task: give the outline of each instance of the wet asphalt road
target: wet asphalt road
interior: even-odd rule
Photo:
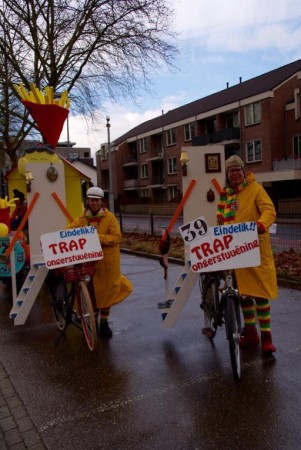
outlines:
[[[65,337],[55,346],[56,331],[46,293],[42,291],[26,324],[16,328],[8,317],[10,303],[4,288],[0,286],[0,359],[46,446],[49,450],[78,449],[163,450],[232,449],[301,449],[301,337],[300,328],[301,306],[301,292],[279,287],[279,299],[271,304],[274,341],[277,347],[276,358],[262,359],[260,349],[242,352],[242,380],[239,384],[233,380],[228,349],[223,329],[219,330],[213,344],[201,334],[202,319],[198,286],[195,287],[174,329],[163,329],[157,302],[164,300],[164,288],[163,273],[158,261],[122,254],[122,271],[133,281],[134,291],[130,298],[112,309],[110,320],[114,335],[110,341],[101,341],[97,353],[91,353],[86,346],[83,336],[77,328],[69,328]],[[168,285],[172,288],[182,268],[170,264]]]

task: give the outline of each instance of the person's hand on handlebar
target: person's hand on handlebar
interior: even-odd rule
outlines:
[[[258,221],[257,224],[257,228],[258,234],[264,234],[266,232],[266,228],[265,227],[262,223]]]

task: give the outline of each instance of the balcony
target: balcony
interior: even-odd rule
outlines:
[[[240,138],[240,128],[238,127],[233,127],[235,128],[230,128],[217,131],[215,131],[212,133],[194,137],[192,140],[192,145],[195,146],[203,146],[207,145],[211,143],[213,144],[230,141],[239,140]]]
[[[151,189],[156,188],[160,188],[164,187],[164,183],[165,181],[163,176],[155,176],[151,178],[147,187]]]
[[[301,168],[301,157],[296,157],[298,158],[285,158],[278,160],[273,160],[273,171],[277,171],[294,170],[300,170]]]
[[[131,166],[139,164],[137,162],[137,156],[131,155],[129,156],[124,156],[123,159],[123,163],[122,161],[123,166]]]
[[[147,162],[158,160],[163,160],[164,158],[164,153],[163,149],[159,150],[156,150],[156,151],[152,153],[151,157],[146,159],[146,163]]]
[[[219,142],[238,140],[240,139],[240,128],[238,127],[234,127],[236,128],[231,128],[218,131],[214,131],[211,135],[211,143],[221,143]]]
[[[138,180],[136,179],[127,179],[129,180],[124,180],[124,190],[133,190],[138,188]]]

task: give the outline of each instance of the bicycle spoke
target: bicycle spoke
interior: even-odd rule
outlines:
[[[219,306],[219,284],[220,280],[218,276],[216,276],[209,274],[204,274],[202,280],[202,302],[200,306],[203,310],[204,314],[204,318],[205,328],[202,329],[202,334],[206,335],[208,338],[213,339],[216,333],[217,323],[217,313]]]
[[[239,309],[236,301],[234,296],[231,292],[230,294],[226,294],[227,296],[226,322],[227,336],[229,342],[229,346],[232,368],[234,377],[238,382],[241,377],[241,370],[240,349],[239,345],[240,337],[240,324]]]
[[[97,347],[97,332],[94,311],[89,293],[86,285],[84,282],[80,282],[78,286],[77,297],[78,306],[81,319],[82,323],[83,330],[88,347],[91,351],[95,351]]]

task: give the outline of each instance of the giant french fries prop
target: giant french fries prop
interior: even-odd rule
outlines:
[[[10,200],[9,201],[7,196],[4,197],[6,198],[0,198],[0,209],[4,209],[9,208],[12,206],[15,206],[15,202],[20,199],[16,198],[14,198]]]
[[[15,202],[19,199],[18,198],[14,198],[10,200],[9,201],[7,196],[4,197],[6,198],[0,198],[0,225],[3,224],[5,224],[10,230],[10,208],[13,206],[15,206]]]
[[[55,98],[53,87],[48,86],[44,88],[44,92],[37,88],[34,83],[29,83],[30,88],[29,92],[22,84],[18,85],[14,84],[14,87],[20,98],[23,104],[27,109],[35,121],[42,135],[46,145],[50,145],[54,149],[56,148],[64,123],[69,113],[70,101],[68,97],[68,91],[64,91],[59,98]]]

